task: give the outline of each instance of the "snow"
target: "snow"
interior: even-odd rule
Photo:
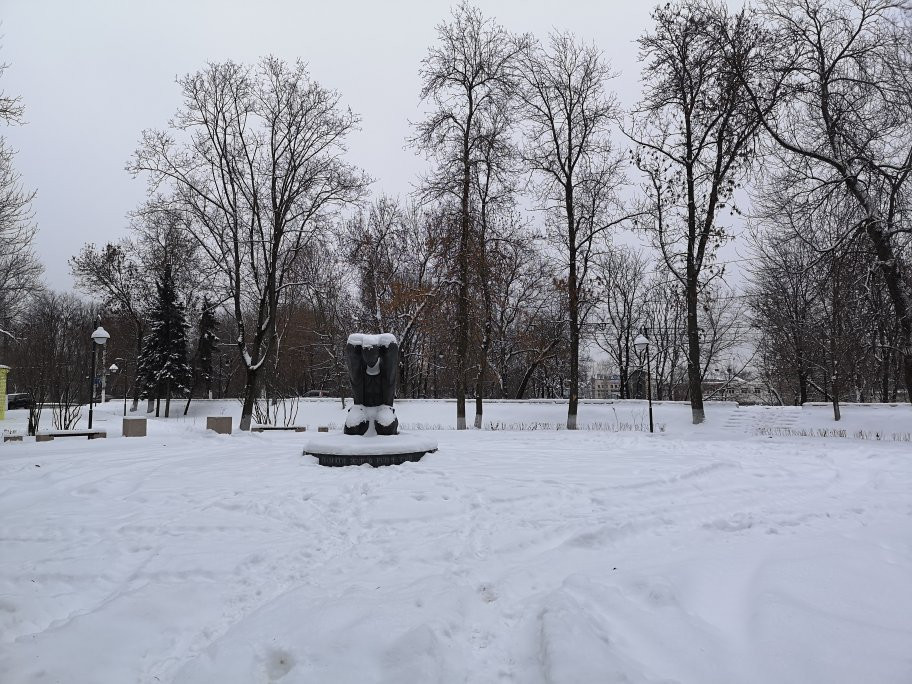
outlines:
[[[350,407],[345,419],[345,426],[350,428],[355,427],[369,420],[365,407],[362,405],[357,404]]]
[[[388,333],[384,333],[377,335],[358,333],[354,333],[349,335],[347,343],[355,346],[372,347],[380,346],[385,347],[398,342],[394,334]]]
[[[375,433],[371,436],[349,435],[341,433],[334,433],[318,436],[312,439],[305,445],[304,450],[311,454],[327,454],[343,456],[359,456],[403,454],[433,451],[438,447],[437,442],[433,439],[415,434],[401,433],[397,435],[379,436]]]
[[[387,427],[391,426],[397,419],[394,409],[391,406],[381,405],[380,406],[374,407],[373,418],[379,426]]]
[[[368,407],[361,405],[352,405],[348,411],[344,423],[346,427],[354,427],[369,421],[368,431],[367,436],[373,436],[377,434],[374,422],[384,427],[390,427],[397,419],[395,411],[392,407],[384,405]]]
[[[455,431],[453,402],[396,402],[400,419],[439,443],[439,451],[404,466],[323,468],[301,451],[311,436],[285,432],[221,435],[203,430],[205,415],[239,415],[239,402],[193,402],[189,419],[150,420],[148,438],[119,438],[120,404],[96,407],[95,419],[110,437],[0,444],[0,683],[35,682],[226,682],[453,682],[906,683],[912,680],[912,451],[910,442],[852,437],[856,430],[902,435],[912,430],[912,408],[845,406],[846,437],[763,436],[759,428],[837,428],[826,406],[797,409],[746,408],[708,403],[706,425],[690,426],[688,406],[656,405],[657,434],[639,432],[645,407],[640,402],[582,403],[579,432],[541,428],[565,421],[566,406],[555,402],[485,404],[486,431]],[[297,421],[313,427],[345,420],[340,400],[303,401]],[[12,411],[2,427],[24,425],[24,411]]]

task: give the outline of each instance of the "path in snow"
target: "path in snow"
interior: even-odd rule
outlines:
[[[912,677],[912,502],[909,445],[772,440],[702,441],[589,432],[441,432],[439,453],[404,467],[325,469],[299,454],[303,435],[175,435],[152,439],[22,445],[3,451],[0,472],[0,682],[21,682],[483,682],[908,682]]]

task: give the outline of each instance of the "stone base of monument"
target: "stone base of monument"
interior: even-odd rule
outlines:
[[[308,442],[304,449],[304,454],[317,457],[320,465],[327,466],[344,466],[369,464],[373,466],[399,465],[408,461],[419,461],[425,454],[437,451],[437,441],[407,433],[385,436],[374,435],[372,436],[346,435],[342,433],[334,433],[321,437],[316,437]]]

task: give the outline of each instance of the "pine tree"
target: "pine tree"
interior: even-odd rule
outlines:
[[[201,382],[205,385],[207,398],[211,398],[212,371],[213,355],[217,349],[218,338],[215,333],[217,321],[213,311],[213,307],[205,295],[202,304],[202,312],[199,322],[197,351],[194,364],[192,385],[183,414],[187,415],[194,392]]]
[[[139,365],[139,374],[147,396],[154,395],[159,403],[163,394],[166,398],[165,417],[169,416],[172,393],[185,394],[190,390],[192,370],[187,357],[187,326],[185,308],[177,298],[170,266],[166,266],[161,278],[156,284],[157,296],[148,314],[149,328],[144,343]],[[159,415],[158,403],[155,415]]]

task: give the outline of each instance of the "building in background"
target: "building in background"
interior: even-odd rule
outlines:
[[[591,398],[598,399],[618,399],[620,396],[620,377],[616,374],[603,374],[599,373],[591,378]]]

